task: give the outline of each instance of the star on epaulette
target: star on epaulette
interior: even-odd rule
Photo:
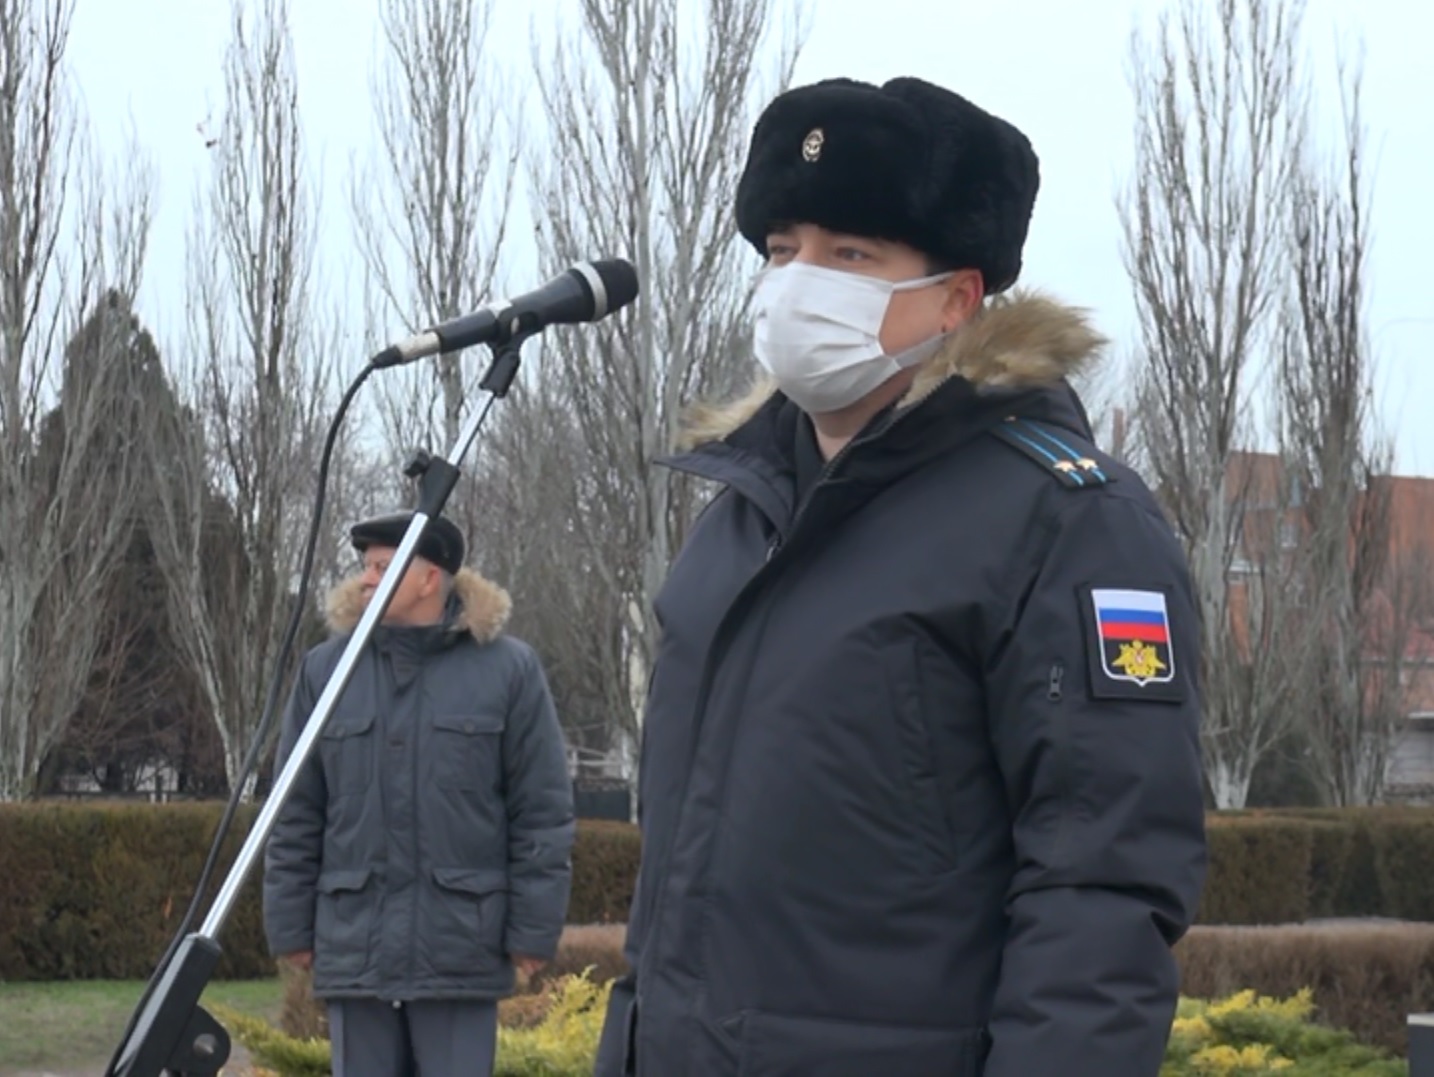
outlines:
[[[1104,485],[1111,480],[1097,462],[1069,443],[1064,432],[1049,425],[1031,420],[1010,416],[991,431],[994,436],[1044,467],[1069,488],[1091,488]]]

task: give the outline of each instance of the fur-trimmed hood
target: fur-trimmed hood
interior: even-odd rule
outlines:
[[[941,351],[920,369],[910,391],[899,404],[903,408],[915,406],[951,378],[962,377],[980,389],[1019,389],[1054,385],[1091,367],[1108,341],[1091,326],[1089,313],[1034,292],[1019,292],[991,300],[983,310],[953,333]],[[700,405],[691,410],[681,438],[680,449],[689,449],[706,442],[721,440],[751,418],[776,391],[775,381],[764,374],[744,396],[722,405]]]
[[[511,599],[507,591],[471,570],[464,567],[454,577],[454,595],[459,609],[451,625],[455,631],[467,631],[478,643],[489,643],[500,635],[511,613]],[[328,626],[333,633],[339,634],[351,631],[357,624],[366,606],[362,593],[362,579],[356,576],[341,582],[329,595],[326,609]]]

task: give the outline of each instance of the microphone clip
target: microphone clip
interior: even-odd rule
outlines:
[[[480,383],[480,388],[498,398],[506,397],[518,372],[521,362],[521,348],[526,341],[537,334],[537,330],[521,331],[505,337],[501,342],[496,342],[488,344],[492,357],[489,367]]]

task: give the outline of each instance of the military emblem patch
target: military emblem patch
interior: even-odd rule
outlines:
[[[1162,591],[1112,588],[1091,588],[1087,591],[1088,613],[1092,620],[1089,636],[1093,695],[1107,698],[1148,698],[1176,700],[1184,697],[1177,681],[1177,663],[1166,596]]]

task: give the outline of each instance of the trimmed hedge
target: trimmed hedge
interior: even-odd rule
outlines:
[[[570,924],[626,923],[633,897],[640,856],[641,842],[637,827],[631,824],[607,820],[585,820],[580,820],[573,856],[573,883],[567,919]]]
[[[143,979],[152,973],[188,904],[222,812],[221,804],[39,804],[0,804],[0,980]],[[581,820],[574,852],[574,877],[569,919],[575,923],[612,923],[626,920],[641,846],[634,826],[615,822]],[[224,953],[215,978],[241,979],[273,976],[275,967],[265,948],[260,901],[260,870],[252,872],[218,939]],[[239,811],[199,918],[224,879],[258,809],[250,804]]]
[[[114,805],[0,804],[0,980],[141,979],[149,977],[186,910],[222,811],[222,805]],[[216,978],[253,978],[272,975],[273,965],[264,952],[257,871],[246,884],[218,940],[224,952]],[[254,814],[252,808],[237,818],[215,874],[209,900],[221,884]]]
[[[1434,808],[1400,807],[1341,809],[1291,809],[1219,813],[1209,816],[1210,872],[1199,915],[1199,923],[1248,925],[1298,922],[1313,918],[1375,917],[1434,922],[1434,888],[1428,887],[1428,865],[1434,862]]]
[[[218,804],[43,804],[0,805],[0,979],[33,980],[148,977],[183,913],[223,807]],[[1426,882],[1434,854],[1434,808],[1392,807],[1342,810],[1304,809],[1217,813],[1209,816],[1210,872],[1198,919],[1201,924],[1272,924],[1319,918],[1372,916],[1434,922],[1434,889]],[[568,920],[575,924],[624,922],[630,905],[641,847],[636,827],[615,821],[581,820],[574,855],[574,880]],[[264,951],[257,871],[247,884],[219,939],[225,953],[218,976],[242,978],[273,975],[273,964]],[[213,883],[217,889],[256,811],[252,805],[242,809]]]

